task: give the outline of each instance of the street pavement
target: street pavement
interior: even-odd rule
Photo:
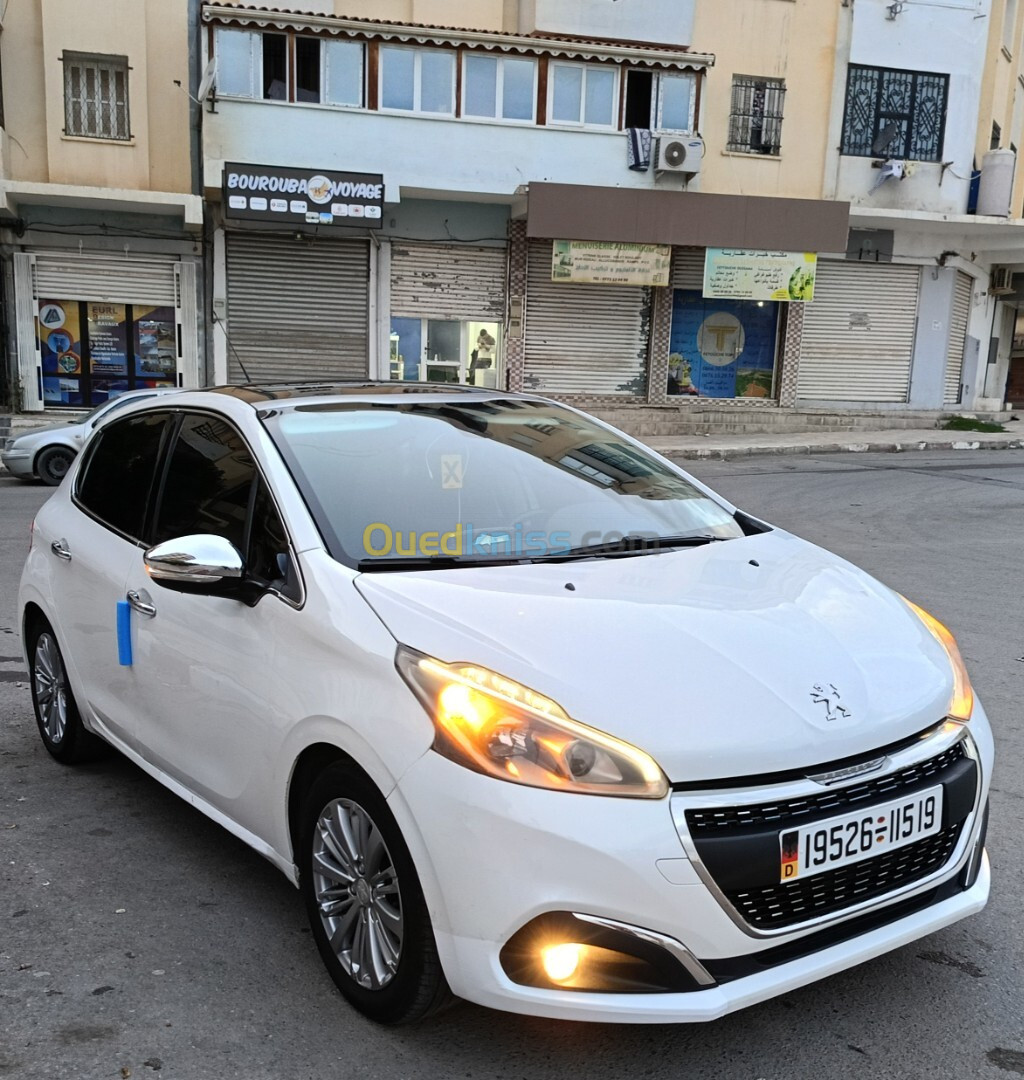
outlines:
[[[16,624],[16,585],[32,515],[50,490],[0,476],[0,1078],[81,1080],[152,1077],[162,1080],[300,1080],[304,1078],[509,1078],[685,1078],[689,1080],[844,1080],[852,1077],[1007,1080],[1024,1075],[1024,937],[1020,896],[1024,873],[1024,725],[1020,703],[1024,694],[1024,450],[797,455],[691,462],[693,472],[739,505],[857,562],[935,614],[953,628],[995,728],[999,758],[994,778],[989,843],[994,879],[992,900],[982,914],[872,962],[709,1025],[638,1027],[573,1024],[513,1016],[464,1005],[416,1029],[383,1030],[353,1014],[333,989],[309,936],[298,894],[268,863],[119,756],[77,769],[63,768],[46,755],[35,732]],[[686,699],[685,677],[680,677],[680,708],[698,707]]]

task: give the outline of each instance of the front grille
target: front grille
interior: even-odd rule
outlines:
[[[726,835],[729,829],[743,829],[767,825],[787,827],[809,814],[825,816],[858,806],[865,801],[880,802],[899,795],[900,791],[924,780],[938,777],[966,756],[962,740],[931,759],[890,774],[849,786],[805,797],[755,805],[686,810],[685,817],[690,833],[695,839],[702,834]]]
[[[957,823],[936,834],[886,854],[802,880],[753,889],[738,890],[726,893],[727,898],[751,926],[764,930],[786,927],[839,911],[855,904],[875,898],[924,878],[945,864],[953,854],[963,823]]]

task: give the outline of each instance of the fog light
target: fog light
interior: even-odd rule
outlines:
[[[578,971],[583,955],[584,946],[577,943],[564,943],[556,945],[548,946],[541,950],[541,958],[545,973],[551,981],[561,983],[570,980]]]

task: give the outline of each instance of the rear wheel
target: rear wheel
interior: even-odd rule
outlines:
[[[64,661],[52,628],[44,621],[33,628],[29,646],[31,689],[34,711],[42,742],[51,755],[62,763],[71,764],[96,756],[103,748],[103,742],[85,729],[68,681]]]
[[[304,897],[314,937],[330,974],[346,999],[369,1018],[387,1024],[411,1023],[424,1018],[452,1000],[441,968],[429,917],[412,861],[397,825],[381,794],[359,770],[339,763],[322,772],[306,800],[302,818],[301,875]]]
[[[45,483],[51,486],[58,486],[68,471],[75,456],[73,451],[65,447],[55,446],[45,450],[36,458],[35,470],[40,479]]]

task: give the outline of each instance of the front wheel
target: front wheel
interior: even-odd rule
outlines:
[[[33,629],[29,645],[32,702],[41,738],[46,748],[53,757],[64,764],[73,764],[96,756],[103,748],[102,741],[85,729],[68,681],[64,661],[53,631],[49,624],[43,623]]]
[[[75,456],[73,450],[60,446],[53,446],[43,451],[36,460],[35,470],[40,479],[49,486],[55,486],[59,485],[69,470]]]
[[[301,843],[301,883],[311,927],[325,965],[343,995],[354,1007],[376,1022],[391,1024],[415,1022],[440,1009],[452,998],[441,968],[427,910],[412,861],[394,818],[381,794],[359,770],[345,764],[330,766],[316,781],[304,804]]]

